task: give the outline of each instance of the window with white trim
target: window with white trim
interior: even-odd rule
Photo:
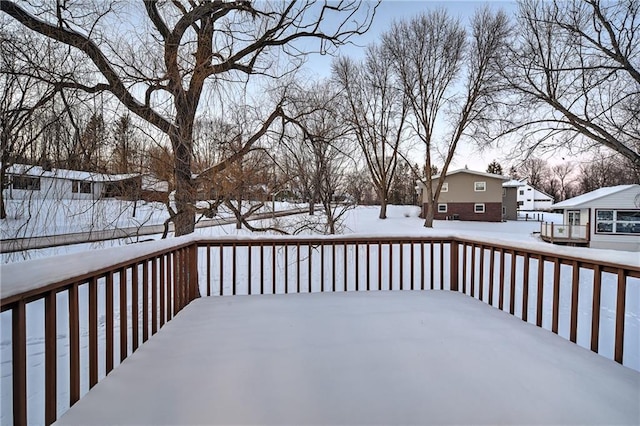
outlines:
[[[438,204],[438,213],[446,213],[447,211],[447,204]]]
[[[485,204],[483,203],[477,203],[475,204],[474,205],[474,212],[477,213],[485,213]]]
[[[92,184],[93,183],[84,181],[83,181],[76,180],[72,181],[72,192],[74,193],[78,193],[78,192],[87,194],[91,194],[92,192]]]
[[[474,191],[477,192],[482,192],[486,191],[486,182],[484,181],[476,181],[478,182],[474,182]]]
[[[448,192],[448,182],[444,182],[442,185],[441,190],[441,192]]]
[[[596,210],[596,233],[615,234],[640,234],[640,210]]]

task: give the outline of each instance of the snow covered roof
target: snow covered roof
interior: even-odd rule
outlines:
[[[158,179],[153,176],[149,175],[142,175],[141,189],[144,190],[159,192],[169,192],[169,184],[167,181],[163,181]]]
[[[464,169],[459,169],[447,172],[445,176],[449,176],[460,173],[465,173],[491,178],[504,180],[508,180],[509,178],[502,175],[495,174],[477,171],[467,169],[463,168]],[[433,176],[433,179],[439,179],[442,174],[440,174]]]
[[[44,177],[58,179],[78,180],[96,182],[115,182],[134,178],[140,176],[139,174],[107,174],[91,172],[54,168],[47,170],[40,166],[27,165],[23,164],[14,164],[7,169],[7,174],[38,177]]]
[[[640,185],[636,184],[629,185],[621,185],[601,188],[563,201],[552,205],[551,208],[559,208],[578,207],[589,203],[595,200],[618,193],[619,192],[635,187],[640,189]]]
[[[526,186],[524,185],[526,184],[521,181],[516,179],[512,179],[502,184],[503,187],[517,187]]]

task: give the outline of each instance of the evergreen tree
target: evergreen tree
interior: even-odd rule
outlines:
[[[501,165],[494,159],[488,166],[487,171],[487,173],[489,173],[501,175],[503,174],[503,169]]]

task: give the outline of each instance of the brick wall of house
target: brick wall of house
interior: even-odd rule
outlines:
[[[449,217],[453,217],[453,215],[458,215],[458,220],[473,221],[477,221],[498,222],[502,221],[502,203],[485,203],[485,213],[475,213],[474,208],[474,203],[447,203],[447,213],[440,213],[436,212],[435,219],[440,220],[445,220]],[[426,202],[423,206],[423,212],[426,211]]]

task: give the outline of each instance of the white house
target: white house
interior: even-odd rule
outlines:
[[[48,169],[38,166],[15,164],[6,169],[7,184],[3,191],[4,199],[66,199],[89,200],[121,196],[130,196],[147,192],[168,191],[168,184],[137,174],[105,174],[54,168]]]
[[[522,186],[518,188],[517,196],[518,210],[528,211],[549,210],[554,202],[554,198],[548,194],[528,184],[526,179],[520,180]]]
[[[555,204],[551,208],[563,211],[563,225],[555,225],[549,232],[548,225],[543,224],[541,235],[544,240],[562,243],[571,243],[571,239],[584,239],[588,247],[597,248],[636,251],[640,251],[640,185],[634,184],[602,188]],[[563,238],[558,238],[559,234],[558,230],[562,230]],[[575,236],[570,238],[569,231]],[[584,232],[579,231],[584,228]]]

